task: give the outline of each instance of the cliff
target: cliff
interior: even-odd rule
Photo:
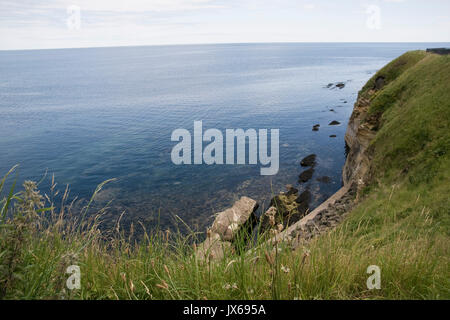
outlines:
[[[436,175],[442,173],[439,167],[447,163],[449,142],[448,130],[450,105],[449,56],[440,56],[432,52],[415,51],[407,53],[396,59],[383,68],[373,77],[368,82],[360,92],[348,125],[345,139],[349,152],[343,171],[343,184],[357,183],[359,194],[366,187],[376,184],[385,184],[411,182],[429,174]],[[424,182],[429,183],[430,179]]]
[[[391,201],[393,192],[416,194],[415,205],[418,205],[418,198],[423,197],[423,201],[435,215],[444,218],[444,225],[448,225],[449,191],[449,155],[450,76],[450,57],[422,51],[413,51],[405,54],[394,60],[375,74],[360,91],[347,127],[345,138],[348,156],[342,172],[343,188],[308,215],[276,238],[291,241],[296,248],[302,240],[307,240],[336,226],[347,215],[359,210],[374,210],[370,203],[381,189],[392,189],[389,198],[380,201]],[[413,206],[402,198],[398,204],[412,210]]]
[[[413,89],[419,83],[413,83],[409,80],[414,80],[425,81],[423,75],[415,76],[416,71],[414,67],[420,62],[424,64],[431,63],[437,60],[449,60],[445,58],[439,58],[434,55],[420,51],[414,52],[409,52],[396,59],[383,68],[373,76],[359,93],[351,116],[348,125],[345,137],[348,154],[342,174],[344,185],[354,182],[359,186],[359,190],[364,186],[368,184],[373,177],[373,170],[371,171],[371,164],[373,155],[376,150],[375,145],[370,148],[372,142],[383,124],[383,114],[390,106],[394,106],[400,102],[399,98],[406,100],[405,91]],[[402,110],[403,118],[406,119],[412,115],[405,115],[406,110]],[[411,91],[412,95],[407,98],[413,97],[419,93]],[[411,73],[413,79],[407,79]],[[397,132],[391,132],[393,136]],[[411,122],[406,125],[411,126]]]

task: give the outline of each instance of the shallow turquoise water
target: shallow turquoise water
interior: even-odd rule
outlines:
[[[314,194],[314,207],[341,186],[341,169],[344,163],[344,132],[358,91],[374,72],[391,60],[408,50],[444,46],[440,44],[403,44],[248,44],[75,49],[0,52],[0,172],[4,173],[16,163],[20,163],[20,182],[26,179],[40,180],[47,169],[48,175],[40,186],[46,192],[53,173],[60,188],[69,183],[72,195],[87,199],[98,184],[109,178],[118,178],[100,195],[98,203],[112,199],[109,220],[127,209],[126,222],[142,220],[147,226],[155,226],[159,214],[163,228],[171,225],[176,214],[192,226],[202,227],[211,221],[212,214],[232,204],[237,197],[247,195],[256,199],[266,207],[272,193],[282,191],[287,183],[295,184],[299,189],[310,188]],[[259,175],[260,165],[192,165],[174,166],[169,155],[175,143],[170,138],[172,131],[178,128],[186,128],[192,132],[194,120],[202,120],[205,129],[216,128],[223,132],[228,128],[278,128],[280,132],[280,170],[276,176],[264,177]],[[318,163],[314,177],[308,184],[297,184],[301,158],[312,153],[317,153]],[[323,87],[330,82],[346,81],[345,89],[330,90]],[[331,177],[331,184],[319,183],[316,178],[325,175]],[[340,120],[341,126],[327,126],[331,120]],[[322,125],[318,133],[311,130],[316,122]]]

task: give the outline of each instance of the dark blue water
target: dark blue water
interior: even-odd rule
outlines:
[[[341,169],[344,163],[344,132],[358,91],[377,70],[394,58],[409,50],[446,45],[440,44],[241,44],[237,45],[207,45],[74,49],[0,52],[0,171],[2,175],[15,164],[20,163],[20,182],[26,179],[40,180],[48,169],[48,176],[40,186],[46,193],[52,173],[61,188],[69,183],[72,195],[86,200],[100,182],[110,178],[118,178],[100,194],[97,203],[112,200],[109,219],[126,210],[129,221],[142,221],[149,226],[155,225],[159,215],[162,226],[169,226],[176,214],[192,226],[205,226],[212,214],[230,205],[241,195],[253,197],[266,207],[272,194],[283,190],[285,184],[291,183],[301,189],[308,187],[314,192],[313,207],[341,187]],[[192,132],[194,120],[202,120],[204,129],[216,128],[223,131],[228,128],[280,128],[280,170],[276,176],[259,176],[260,165],[190,165],[174,166],[169,155],[175,143],[170,140],[172,130],[186,128]],[[315,175],[308,185],[297,184],[301,158],[314,152],[319,157]],[[346,81],[345,89],[331,90],[324,88],[329,82]],[[330,176],[331,183],[321,183],[315,179],[322,176]],[[341,121],[341,126],[327,126],[331,120]],[[312,125],[321,124],[320,132],[312,132]]]

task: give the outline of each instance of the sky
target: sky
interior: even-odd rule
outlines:
[[[276,42],[450,42],[450,0],[254,0],[45,0],[0,0],[0,50],[90,47],[142,45],[223,43]]]

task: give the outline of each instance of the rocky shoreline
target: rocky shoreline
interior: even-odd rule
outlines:
[[[336,227],[351,210],[357,202],[360,189],[364,184],[369,172],[370,156],[368,149],[369,144],[375,135],[377,128],[377,119],[368,119],[367,115],[370,98],[359,94],[349,121],[345,137],[347,156],[342,172],[343,187],[311,212],[309,208],[311,194],[308,188],[301,193],[291,185],[286,185],[287,191],[274,196],[269,207],[258,219],[255,214],[258,204],[250,198],[243,197],[231,208],[217,214],[212,227],[207,230],[207,239],[197,247],[197,257],[204,259],[220,259],[225,256],[227,250],[236,250],[235,243],[237,239],[242,239],[243,235],[249,240],[252,232],[257,228],[260,236],[267,237],[268,241],[276,244],[283,242],[293,249],[309,241],[315,237]],[[299,184],[305,183],[313,177],[316,160],[316,154],[311,154],[300,161],[300,166],[306,168],[299,176]],[[367,93],[370,97],[384,86],[384,79],[381,80]],[[339,86],[329,85],[325,88],[338,88],[342,90],[343,86],[339,82]],[[320,181],[327,183],[329,177],[319,177]],[[329,126],[339,125],[339,121],[331,121]],[[320,125],[314,125],[312,130],[318,132]]]

